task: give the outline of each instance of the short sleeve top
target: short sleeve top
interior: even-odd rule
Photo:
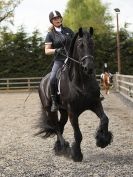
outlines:
[[[45,40],[45,44],[51,44],[53,49],[63,48],[65,49],[64,52],[63,53],[64,55],[59,54],[55,53],[54,56],[54,60],[65,60],[66,58],[66,54],[65,50],[68,52],[69,50],[70,44],[74,35],[74,33],[71,29],[66,27],[62,27],[62,28],[61,32],[58,32],[54,29],[53,29],[49,32],[48,33],[46,36]]]

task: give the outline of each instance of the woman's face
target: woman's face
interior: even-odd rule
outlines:
[[[57,16],[58,17],[54,17],[52,20],[52,24],[56,27],[60,27],[62,24],[62,18]]]

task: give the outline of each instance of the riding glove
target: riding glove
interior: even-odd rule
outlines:
[[[62,48],[59,48],[55,50],[56,55],[57,54],[61,54],[65,52],[66,51]]]

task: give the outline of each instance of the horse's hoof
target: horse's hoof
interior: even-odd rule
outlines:
[[[80,149],[78,148],[77,147],[74,142],[71,149],[71,158],[72,158],[74,162],[81,162],[83,159],[83,155]]]
[[[71,153],[71,156],[74,162],[81,162],[83,159],[83,154],[81,152],[79,156],[79,154],[77,155],[72,155]]]
[[[112,133],[110,132],[105,133],[98,131],[96,135],[96,143],[97,147],[99,147],[104,148],[110,144],[111,144],[113,137]]]
[[[54,147],[55,155],[61,156],[59,155],[62,155],[69,156],[70,152],[70,149],[69,142],[66,141],[65,140],[64,145],[60,145],[62,144],[58,141],[57,140]]]
[[[65,144],[63,150],[63,155],[67,158],[71,158],[71,149],[68,142],[65,141]]]
[[[59,141],[56,141],[55,144],[54,149],[55,155],[59,156],[60,154],[61,156],[61,149],[62,151],[61,145]]]

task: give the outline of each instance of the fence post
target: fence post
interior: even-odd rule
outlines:
[[[28,89],[30,92],[30,79],[28,79]]]
[[[119,74],[117,72],[116,75],[116,91],[119,92],[119,84],[118,80],[120,80],[118,78]]]
[[[9,79],[7,79],[7,91],[10,89],[9,84]]]

